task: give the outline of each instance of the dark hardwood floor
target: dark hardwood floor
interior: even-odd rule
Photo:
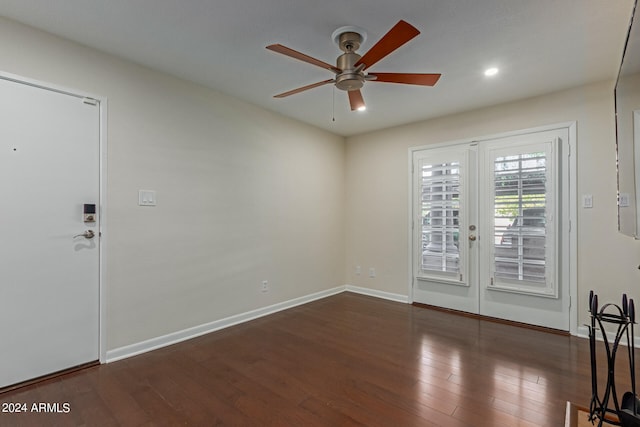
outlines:
[[[3,410],[9,402],[27,404],[27,413],[0,413],[1,426],[169,426],[178,425],[207,426],[448,426],[563,426],[567,399],[587,407],[591,393],[588,340],[516,327],[349,293],[344,293],[132,358],[71,373],[0,395]],[[59,413],[32,413],[33,403],[58,404]],[[621,391],[629,390],[628,382],[618,384]]]

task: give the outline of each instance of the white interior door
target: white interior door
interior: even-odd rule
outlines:
[[[0,388],[99,359],[99,193],[100,183],[99,106],[78,97],[9,80],[0,79],[0,275],[0,343]],[[84,222],[84,204],[96,205],[97,216],[94,222]],[[94,238],[80,236],[88,230],[94,234]]]
[[[544,131],[525,132],[489,140],[413,151],[413,225],[412,235],[413,301],[493,317],[564,330],[569,330],[569,254],[568,133],[567,128]]]

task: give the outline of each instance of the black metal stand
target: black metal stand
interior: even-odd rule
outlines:
[[[589,298],[589,310],[591,314],[591,322],[589,326],[592,384],[592,396],[590,404],[589,420],[593,423],[598,420],[598,427],[601,427],[604,423],[626,427],[640,427],[640,417],[638,413],[640,402],[636,396],[635,375],[634,335],[635,313],[634,302],[624,294],[622,298],[622,306],[611,304],[605,304],[598,312],[598,298],[591,290]],[[618,347],[623,338],[626,338],[629,360],[629,369],[631,378],[632,390],[625,393],[620,405],[615,384],[615,364]],[[602,398],[598,392],[596,345],[596,330],[600,330],[607,358],[607,379]],[[604,327],[605,324],[617,325],[613,341],[611,343]],[[614,420],[611,416],[607,417],[607,413],[617,415],[619,421]],[[614,407],[609,406],[611,400]]]

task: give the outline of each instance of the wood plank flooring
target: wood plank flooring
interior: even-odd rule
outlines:
[[[451,427],[474,426],[563,426],[567,400],[588,407],[591,391],[588,340],[556,335],[349,293],[344,293],[132,358],[72,373],[0,395],[0,404],[26,403],[27,413],[0,413],[1,426],[178,426],[444,426]],[[34,403],[59,404],[59,412],[31,412]],[[621,392],[631,389],[625,379],[617,385]]]

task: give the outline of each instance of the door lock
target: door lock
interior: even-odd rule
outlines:
[[[92,230],[86,230],[84,233],[80,234],[74,236],[74,239],[78,237],[84,237],[87,239],[92,239],[95,235],[94,231]]]

